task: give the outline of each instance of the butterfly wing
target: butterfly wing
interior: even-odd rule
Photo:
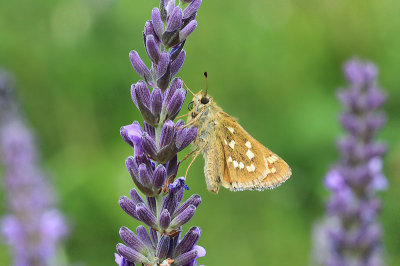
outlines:
[[[220,142],[223,147],[225,160],[224,171],[223,177],[220,183],[225,187],[233,191],[248,190],[258,190],[271,189],[278,186],[285,181],[291,176],[291,170],[287,163],[277,155],[272,152],[261,144],[250,135],[238,124],[236,120],[224,112],[220,112],[216,131]]]

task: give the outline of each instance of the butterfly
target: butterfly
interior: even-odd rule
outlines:
[[[193,94],[193,101],[189,103],[188,107],[189,111],[187,125],[191,124],[198,128],[197,136],[195,140],[192,144],[194,149],[198,153],[202,153],[205,161],[204,172],[208,190],[214,193],[218,193],[220,185],[233,191],[252,190],[262,190],[275,188],[287,180],[291,175],[291,170],[287,163],[277,155],[265,147],[244,130],[235,119],[222,110],[207,93],[207,88],[205,94],[201,91],[197,94]],[[206,77],[208,73],[204,73]]]

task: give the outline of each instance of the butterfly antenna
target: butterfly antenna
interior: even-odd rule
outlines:
[[[207,96],[208,88],[208,76],[207,72],[204,72],[204,75],[206,83],[205,93],[204,97]]]
[[[182,81],[184,86],[195,98],[195,95],[188,87],[182,79]]]

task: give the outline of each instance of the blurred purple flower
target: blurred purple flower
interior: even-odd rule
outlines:
[[[341,116],[340,121],[347,134],[337,142],[340,153],[340,160],[328,173],[325,179],[325,186],[332,192],[326,206],[326,217],[315,226],[314,241],[315,248],[314,255],[318,264],[325,265],[341,265],[345,266],[360,265],[382,265],[381,231],[377,218],[381,205],[376,193],[387,188],[387,181],[382,172],[382,158],[386,150],[383,144],[376,141],[375,137],[385,121],[385,116],[379,110],[386,98],[384,93],[377,85],[377,68],[371,63],[367,63],[354,59],[345,64],[344,72],[349,84],[349,89],[339,91],[338,96],[345,109]]]
[[[12,249],[14,265],[48,265],[54,257],[61,239],[66,235],[67,231],[63,216],[54,206],[54,196],[50,185],[44,174],[39,168],[39,162],[37,152],[32,135],[24,123],[15,100],[13,87],[5,73],[0,73],[0,108],[1,112],[0,135],[0,158],[4,167],[4,185],[9,213],[1,218],[1,232],[6,242]]]
[[[121,208],[130,216],[148,226],[148,230],[143,226],[138,226],[135,233],[125,227],[121,227],[120,234],[124,244],[119,243],[116,248],[120,255],[116,254],[116,263],[125,266],[137,264],[166,266],[171,265],[197,265],[196,259],[205,256],[205,249],[196,245],[200,237],[201,231],[199,227],[193,227],[182,237],[182,226],[188,222],[194,215],[197,208],[201,202],[200,195],[191,195],[186,201],[182,202],[184,193],[188,188],[183,177],[175,179],[178,171],[178,153],[187,147],[197,137],[197,127],[186,127],[182,120],[173,122],[182,107],[186,94],[182,80],[174,77],[180,71],[187,53],[183,50],[187,37],[197,28],[196,15],[202,0],[192,0],[181,2],[177,7],[174,0],[161,0],[160,7],[152,9],[152,19],[146,22],[143,33],[143,38],[147,54],[151,62],[152,66],[148,68],[136,51],[130,51],[130,58],[132,66],[142,79],[131,86],[131,98],[144,120],[143,129],[137,121],[120,129],[121,136],[134,150],[134,155],[127,158],[126,167],[136,187],[130,190],[130,197],[122,196],[119,201]],[[144,198],[137,192],[142,192]]]

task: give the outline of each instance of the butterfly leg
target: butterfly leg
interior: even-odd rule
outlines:
[[[185,178],[186,181],[187,174],[189,170],[189,169],[195,160],[202,151],[206,148],[207,144],[204,144],[204,146],[196,151],[197,150],[194,150],[186,156],[184,158],[181,162],[186,159],[192,154],[194,153],[192,152],[196,152],[192,160],[188,166],[186,170],[184,178]]]
[[[192,120],[187,124],[181,127],[177,127],[175,128],[179,130],[189,126],[190,125],[191,125],[197,121],[201,116],[201,115],[205,110],[205,108],[203,108],[193,120]]]

